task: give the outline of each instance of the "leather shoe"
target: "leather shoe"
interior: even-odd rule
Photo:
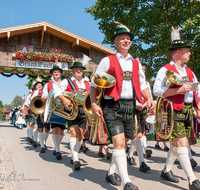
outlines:
[[[37,141],[36,143],[34,140],[32,144],[34,148],[37,148]]]
[[[56,156],[55,154],[57,160],[61,160],[62,156],[60,152],[56,152]]]
[[[168,146],[165,146],[164,150],[169,151],[169,150]]]
[[[197,166],[197,162],[193,159],[190,159],[190,161],[192,168],[196,167]]]
[[[132,182],[127,182],[124,187],[123,190],[139,190],[139,188],[131,183]]]
[[[146,151],[146,156],[147,158],[151,157],[152,152],[153,151],[149,149],[147,150]]]
[[[100,157],[104,157],[104,154],[102,152],[98,152],[98,156]]]
[[[117,174],[114,173],[108,176],[108,174],[107,172],[105,180],[113,185],[118,186],[122,185],[121,184],[120,180],[118,179]]]
[[[107,161],[108,159],[109,161],[112,156],[112,154],[108,152],[106,155]]]
[[[145,162],[141,162],[140,169],[141,172],[146,172],[150,170],[150,167],[146,165],[146,163]]]
[[[32,144],[34,142],[32,138],[28,138],[30,139],[28,141]]]
[[[70,160],[70,164],[73,164],[73,161],[71,157]]]
[[[41,147],[40,152],[41,153],[45,153],[45,147]]]
[[[196,154],[196,152],[191,149],[191,153],[192,155]]]
[[[160,149],[162,148],[158,145],[155,145],[155,148]]]
[[[79,161],[74,161],[73,164],[74,169],[76,170],[80,170],[80,167],[81,165]]]
[[[193,181],[191,185],[189,183],[189,190],[199,190],[200,188],[200,184],[199,179],[198,181],[197,179]]]
[[[83,153],[87,153],[85,152],[89,150],[87,147],[83,147]]]
[[[127,162],[131,165],[137,166],[136,165],[136,163],[134,158],[132,156],[131,158],[127,157]]]
[[[175,183],[179,183],[179,180],[173,175],[172,171],[171,171],[164,173],[162,170],[161,175],[160,177],[164,179],[165,180],[167,180]]]

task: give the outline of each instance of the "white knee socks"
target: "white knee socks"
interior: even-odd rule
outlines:
[[[171,171],[171,169],[177,157],[176,148],[176,147],[171,144],[170,147],[170,149],[168,153],[167,158],[165,165],[164,172],[166,173],[170,171]]]
[[[78,141],[78,138],[72,137],[70,137],[70,147],[73,158],[73,161],[79,161],[78,157],[79,145],[81,141]]]
[[[142,145],[144,149],[145,153],[148,149],[147,143],[147,139],[146,136],[142,136],[142,140],[141,138],[142,142]]]
[[[33,129],[33,138],[36,143],[37,141],[38,133],[37,129]]]
[[[44,130],[44,143],[46,144],[47,139],[49,135],[49,133],[46,133]]]
[[[131,181],[128,175],[127,166],[127,162],[126,158],[125,149],[113,149],[112,155],[113,159],[112,161],[116,164],[118,171],[120,175],[120,177],[122,181],[123,187],[127,182],[131,182]]]
[[[44,147],[44,137],[43,132],[38,132],[38,138],[40,142],[41,147]]]
[[[189,141],[188,142],[188,148],[189,158],[192,159],[193,159],[193,155],[192,157],[190,146]]]
[[[59,144],[60,140],[60,136],[59,138],[60,135],[58,134],[52,134],[52,137],[54,144],[56,152],[60,152]]]
[[[131,158],[133,155],[135,148],[135,143],[134,139],[132,140],[131,141],[130,148],[128,154],[128,158]]]
[[[141,166],[141,162],[144,162],[143,149],[141,143],[141,138],[136,138],[134,139],[135,141],[135,145],[139,159],[140,164]]]
[[[177,150],[177,155],[182,168],[183,168],[184,171],[187,177],[190,184],[195,180],[197,179],[194,174],[191,166],[190,160],[188,154],[188,148],[186,147],[178,147]]]

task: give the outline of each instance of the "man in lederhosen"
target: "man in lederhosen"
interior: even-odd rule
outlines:
[[[82,62],[74,62],[73,66],[69,68],[72,69],[73,75],[70,80],[64,79],[61,83],[61,88],[56,88],[55,93],[55,98],[59,98],[63,103],[65,107],[65,108],[69,108],[70,104],[70,100],[66,99],[62,94],[63,91],[65,91],[71,92],[75,91],[79,93],[89,93],[90,87],[90,85],[87,79],[83,78],[83,71],[87,68],[83,66]],[[81,141],[83,138],[83,132],[85,131],[86,127],[87,118],[84,112],[83,107],[79,105],[79,111],[78,115],[76,119],[71,121],[68,121],[68,126],[70,129],[70,148],[72,153],[72,157],[70,159],[70,163],[74,165],[73,166],[75,170],[79,170],[81,165],[81,164],[78,157],[78,153],[81,145]]]
[[[134,117],[136,107],[135,106],[135,100],[137,99],[142,103],[142,95],[147,101],[149,110],[153,110],[155,106],[148,89],[146,83],[145,76],[142,70],[142,67],[138,60],[134,59],[128,52],[130,48],[131,40],[135,37],[126,26],[122,25],[115,31],[115,34],[111,37],[111,41],[113,41],[118,52],[114,55],[109,56],[102,59],[96,71],[97,72],[104,71],[116,78],[116,85],[113,87],[106,90],[104,95],[105,100],[102,104],[102,110],[96,103],[96,98],[97,90],[95,86],[91,86],[90,92],[91,96],[91,104],[93,112],[96,116],[100,117],[103,115],[113,143],[113,150],[112,161],[108,172],[106,176],[107,181],[114,185],[121,185],[121,183],[115,172],[116,168],[118,169],[124,190],[136,190],[139,188],[132,184],[127,171],[127,163],[125,151],[126,143],[128,139],[133,139]]]
[[[187,137],[189,137],[193,118],[193,106],[198,109],[197,98],[199,101],[200,95],[200,89],[198,86],[197,90],[192,91],[192,86],[187,84],[180,85],[176,85],[172,88],[169,88],[163,85],[167,79],[165,73],[167,70],[172,71],[178,74],[187,81],[192,83],[197,81],[195,74],[188,68],[186,64],[189,60],[191,55],[190,50],[191,45],[180,39],[180,34],[174,38],[173,32],[172,35],[172,44],[169,50],[173,59],[167,64],[162,67],[157,74],[155,82],[153,91],[156,96],[168,99],[173,103],[174,115],[174,127],[171,138],[172,144],[168,153],[166,162],[161,174],[161,178],[173,182],[178,183],[179,181],[173,174],[171,170],[175,160],[178,159],[188,179],[189,185],[189,189],[192,190],[200,189],[200,183],[194,174],[191,165],[188,153],[188,147]],[[169,109],[168,113],[169,117],[171,115],[171,111]],[[199,117],[199,112],[197,116]],[[169,122],[170,125],[170,119]]]
[[[61,75],[63,71],[58,65],[55,65],[50,71],[50,72],[52,75],[53,76],[51,81],[47,83],[44,87],[43,92],[42,101],[46,101],[48,97],[48,94],[51,89],[55,92],[57,87],[61,85]],[[56,159],[59,160],[63,157],[62,156],[60,150],[60,145],[64,136],[64,130],[66,126],[61,124],[56,123],[52,123],[51,126],[53,132],[52,133],[52,137],[55,148],[53,152],[53,155],[55,155]],[[45,137],[43,138],[47,139],[48,136],[47,131],[50,130],[50,126],[49,124],[45,124],[45,128],[48,130],[45,130]]]
[[[26,115],[26,120],[27,126],[29,141],[36,149],[37,146],[38,128],[42,127],[40,124],[39,127],[37,121],[36,116],[32,116],[34,115],[30,109],[31,100],[36,96],[41,95],[42,95],[42,90],[43,86],[42,86],[43,84],[41,80],[42,79],[35,81],[33,86],[35,90],[32,91],[27,97],[24,103],[24,108],[22,117],[25,118]],[[32,140],[32,136],[33,134],[33,138]],[[28,115],[25,114],[29,113],[28,114]],[[33,129],[32,127],[33,124]]]

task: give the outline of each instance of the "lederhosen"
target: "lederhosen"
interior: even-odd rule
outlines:
[[[63,130],[67,127],[64,125],[53,123],[49,124],[51,123],[44,123],[44,127],[48,130],[50,130],[50,125],[51,127],[51,128],[55,128],[58,127]],[[47,83],[47,88],[48,94],[50,90],[53,89],[53,82],[51,81]]]
[[[172,96],[166,98],[173,102],[174,114],[174,129],[172,135],[172,139],[175,137],[185,137],[185,136],[189,138],[191,135],[191,130],[193,118],[193,104],[196,108],[197,106],[197,100],[196,91],[193,91],[194,99],[193,103],[184,103],[184,95],[180,94],[175,96]],[[186,80],[190,82],[193,82],[194,76],[191,70],[187,67],[185,67],[188,77],[186,77]],[[179,73],[175,67],[170,65],[171,64],[168,64],[164,66],[166,68],[179,74]],[[168,113],[169,117],[169,122],[170,120],[170,115],[171,117],[170,109]]]
[[[79,108],[79,112],[77,118],[74,120],[69,120],[67,121],[68,125],[68,127],[72,126],[73,125],[77,125],[81,128],[85,130],[86,129],[87,117],[84,112],[83,108],[84,107],[80,105],[78,106]],[[66,91],[71,92],[76,92],[81,93],[85,92],[89,93],[90,90],[89,83],[88,81],[84,81],[84,82],[86,89],[78,88],[78,86],[75,81],[74,79],[72,82],[70,78],[67,78],[68,82],[68,85]]]
[[[102,101],[102,107],[104,119],[106,123],[110,136],[112,137],[119,134],[124,133],[126,138],[131,139],[133,139],[133,136],[135,128],[135,123],[134,118],[136,107],[135,103],[136,97],[141,104],[142,100],[142,97],[140,88],[139,75],[138,73],[139,69],[139,63],[137,60],[133,59],[132,64],[132,73],[128,71],[124,73],[116,56],[117,55],[110,55],[112,56],[108,56],[108,57],[110,61],[110,66],[107,73],[110,74],[116,78],[116,85],[111,88],[110,88],[105,91],[105,95],[111,96],[114,98],[112,99]],[[122,90],[122,84],[123,80],[131,80],[133,85],[133,98],[131,99],[120,99],[120,95]]]

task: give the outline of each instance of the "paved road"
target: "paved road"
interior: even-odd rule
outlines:
[[[13,181],[17,181],[20,190],[64,190],[88,190],[92,189],[99,190],[106,189],[111,190],[124,189],[121,187],[114,187],[105,181],[105,176],[109,167],[110,161],[108,161],[104,158],[100,158],[97,156],[98,146],[94,146],[88,145],[89,151],[85,154],[80,152],[79,157],[82,163],[82,167],[80,171],[74,171],[71,164],[69,163],[70,159],[69,138],[69,134],[66,133],[61,145],[62,155],[63,155],[62,160],[56,160],[52,153],[53,149],[53,144],[51,135],[50,134],[47,143],[48,149],[44,154],[39,153],[40,147],[36,148],[32,147],[26,140],[26,130],[22,128],[22,130],[15,128],[8,123],[0,123],[0,131],[1,143],[4,142],[0,146],[6,147],[16,173],[13,174]],[[173,190],[178,189],[184,190],[188,189],[188,183],[185,174],[179,165],[173,165],[173,173],[180,179],[180,183],[174,184],[163,180],[159,177],[164,165],[167,153],[162,150],[156,150],[154,147],[155,141],[148,141],[149,146],[153,151],[153,155],[150,159],[146,159],[146,163],[151,167],[151,171],[147,173],[140,172],[138,168],[138,158],[136,158],[137,163],[137,167],[128,166],[128,172],[132,182],[138,186],[140,190],[152,190],[150,189],[159,190]],[[200,164],[200,148],[196,146],[192,146],[193,150],[196,151],[194,158]],[[200,165],[194,169],[196,177],[200,178]],[[5,179],[7,176],[9,174],[5,174]],[[113,149],[111,145],[109,149]]]

